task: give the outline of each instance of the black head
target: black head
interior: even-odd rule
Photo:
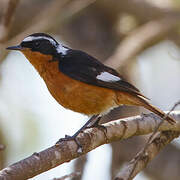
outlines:
[[[65,47],[57,42],[54,38],[47,34],[43,33],[35,33],[28,36],[22,41],[20,45],[16,46],[9,47],[6,49],[15,50],[20,50],[27,49],[27,48],[31,50],[32,51],[39,52],[43,54],[51,55],[55,55],[55,54],[59,53],[64,55],[68,49],[68,48]]]

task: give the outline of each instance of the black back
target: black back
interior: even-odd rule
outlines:
[[[61,72],[74,79],[89,84],[102,87],[116,90],[120,90],[126,92],[128,92],[135,95],[139,95],[144,97],[136,87],[126,81],[125,81],[123,77],[119,75],[119,73],[113,69],[104,65],[96,59],[93,57],[89,55],[84,52],[77,50],[69,50],[67,55],[63,57],[62,56],[59,62],[59,68]],[[118,81],[103,81],[95,78],[103,72],[107,72],[120,78],[122,79]]]

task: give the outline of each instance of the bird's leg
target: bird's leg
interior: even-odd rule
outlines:
[[[145,114],[146,113],[141,113],[141,116],[144,121],[144,118],[148,117],[146,118],[150,117],[155,120],[158,120],[160,118],[157,114],[153,113]]]
[[[108,144],[108,139],[106,133],[107,135],[107,128],[104,126],[100,124],[99,123],[101,119],[101,116],[100,116],[98,117],[97,118],[94,122],[90,124],[91,125],[87,127],[89,128],[93,128],[93,127],[97,128],[103,132],[104,134],[105,139]]]
[[[95,127],[98,128],[104,132],[104,131],[107,132],[107,128],[104,126],[100,124],[99,123],[101,119],[101,116],[97,117],[97,118],[92,124],[87,127],[87,128],[91,128]]]
[[[78,146],[78,149],[81,148],[81,144],[78,142],[76,138],[79,134],[80,133],[85,129],[90,127],[88,125],[92,123],[94,120],[96,123],[96,119],[97,119],[99,115],[94,115],[79,129],[73,136],[65,135],[65,138],[62,138],[58,140],[59,141],[55,143],[58,145],[58,143],[62,142],[63,141],[67,141],[74,140]]]

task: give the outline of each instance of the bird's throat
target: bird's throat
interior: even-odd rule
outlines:
[[[29,50],[23,50],[22,52],[26,57],[29,61],[35,68],[43,78],[44,71],[45,73],[47,68],[48,68],[48,72],[53,71],[57,71],[58,69],[58,62],[56,61],[52,61],[52,56],[50,55],[46,55],[38,52],[34,52]]]

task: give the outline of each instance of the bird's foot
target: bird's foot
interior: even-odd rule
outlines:
[[[144,120],[144,119],[149,117],[155,120],[156,122],[160,117],[159,116],[153,113],[147,113],[149,114],[141,113],[142,120]]]
[[[158,119],[162,117],[160,117],[156,114],[151,112],[152,113],[144,114],[146,113],[141,113],[142,118],[144,118],[149,117],[153,119]]]
[[[97,123],[96,123],[91,126],[86,128],[97,128],[102,131],[106,133],[107,133],[107,128],[104,126]]]
[[[153,118],[156,116],[158,116],[153,113],[151,113],[145,114],[147,113],[141,113],[142,118],[150,117]]]
[[[99,124],[99,121],[96,121],[95,123],[88,127],[86,128],[97,128],[103,132],[104,134],[104,136],[107,143],[108,141],[108,139],[106,133],[107,135],[107,128],[104,126]]]
[[[64,138],[60,138],[56,143],[56,144],[54,145],[59,146],[60,143],[64,141],[74,141],[77,145],[78,149],[77,147],[77,152],[82,153],[82,146],[77,139],[77,136],[73,135],[74,136],[65,135],[65,137]]]

